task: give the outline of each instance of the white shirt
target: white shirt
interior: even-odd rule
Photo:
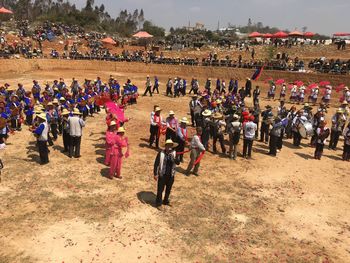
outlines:
[[[250,139],[251,140],[255,138],[255,133],[257,129],[257,125],[254,122],[250,121],[246,123],[245,123],[243,127],[244,131],[244,136],[246,139]]]
[[[74,117],[69,117],[68,120],[69,128],[69,132],[70,136],[77,137],[81,137],[82,135],[82,129],[85,125],[85,122],[80,118],[76,116],[72,116]]]

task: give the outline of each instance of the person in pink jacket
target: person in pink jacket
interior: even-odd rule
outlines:
[[[125,135],[125,131],[124,127],[120,127],[117,132],[117,134],[115,142],[112,148],[111,154],[110,167],[109,177],[111,180],[114,176],[115,177],[119,179],[122,179],[121,173],[122,161],[122,157],[128,158],[129,156],[129,147],[128,138],[123,135]],[[127,148],[126,149],[125,155],[123,153],[123,148]]]
[[[105,161],[105,165],[109,165],[110,164],[112,148],[115,143],[117,135],[116,129],[117,130],[115,121],[111,121],[109,124],[108,129],[106,133],[106,144]]]

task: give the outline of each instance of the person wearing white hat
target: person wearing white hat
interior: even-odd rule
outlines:
[[[154,178],[157,182],[158,180],[157,189],[156,206],[159,207],[163,204],[166,205],[170,205],[170,201],[169,199],[171,191],[174,181],[176,170],[176,165],[180,164],[179,160],[176,157],[176,153],[173,148],[174,148],[174,142],[170,139],[165,141],[165,149],[157,154],[154,164]],[[163,200],[162,198],[165,187],[165,195]]]
[[[77,108],[74,108],[73,115],[73,116],[68,118],[69,130],[70,138],[69,157],[72,158],[74,153],[74,158],[79,158],[80,156],[80,148],[81,144],[82,130],[84,126],[85,128],[85,123],[81,117],[80,119],[81,114]]]
[[[169,115],[166,120],[166,128],[167,126],[166,135],[166,140],[168,139],[172,139],[174,142],[176,139],[176,132],[179,126],[177,118],[176,119],[175,114],[173,110],[169,111]]]
[[[187,118],[185,117],[183,117],[180,121],[180,125],[177,129],[177,139],[178,145],[176,149],[176,151],[181,154],[178,154],[177,156],[181,163],[182,161],[183,163],[183,153],[182,153],[184,150],[188,140],[188,135],[187,124],[189,123]]]
[[[48,142],[48,137],[49,127],[47,122],[46,115],[45,113],[41,113],[37,115],[37,119],[40,125],[36,128],[31,130],[33,133],[37,138],[37,144],[40,157],[41,166],[46,164],[49,163],[49,155],[48,157],[49,152],[47,144]]]
[[[149,145],[151,148],[153,144],[155,141],[156,147],[157,148],[159,148],[159,144],[160,130],[165,123],[164,123],[162,118],[160,114],[161,113],[161,109],[159,106],[155,106],[154,111],[151,115],[150,137],[149,140]]]

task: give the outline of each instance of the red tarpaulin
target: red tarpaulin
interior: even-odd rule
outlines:
[[[315,33],[311,32],[306,32],[305,34],[304,32],[304,37],[309,37],[310,38],[315,36]]]
[[[252,38],[261,37],[262,35],[262,34],[258,32],[254,32],[248,35],[250,36],[247,37]]]
[[[141,31],[133,35],[133,37],[138,38],[151,38],[154,36],[145,31]]]
[[[106,38],[102,40],[100,41],[105,44],[109,44],[113,45],[117,44],[112,38],[108,37],[109,38]]]
[[[288,34],[288,35],[292,37],[301,37],[304,35],[300,32],[298,31],[294,31]]]
[[[334,33],[333,36],[350,36],[350,33],[342,32],[336,32],[338,33]]]
[[[287,38],[288,36],[288,34],[282,31],[278,32],[273,35],[273,38]]]
[[[1,7],[0,10],[0,14],[13,14],[13,12],[12,11],[7,9],[3,7]]]
[[[271,38],[274,36],[272,34],[268,33],[267,33],[262,36],[265,38]]]

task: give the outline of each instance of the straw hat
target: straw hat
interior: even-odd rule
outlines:
[[[180,122],[181,123],[188,124],[189,122],[187,118],[185,117],[183,117]]]
[[[344,87],[344,90],[348,91],[350,89],[347,87],[348,86]]]
[[[66,99],[64,97],[60,97],[59,101],[60,100],[61,101],[65,101]]]
[[[344,110],[340,108],[335,112],[338,113],[344,113]]]
[[[63,109],[62,113],[60,114],[63,115],[69,115],[70,113],[67,109]]]
[[[348,105],[348,102],[344,100],[342,103],[342,105]]]
[[[117,131],[117,133],[125,133],[125,128],[123,127],[119,127]]]
[[[115,126],[117,123],[115,121],[111,121],[109,125],[110,126]]]
[[[73,113],[73,115],[82,115],[80,111],[76,108],[74,108]]]
[[[17,89],[15,87],[9,86],[7,89],[7,91],[15,91]]]
[[[156,107],[155,110],[155,112],[161,111],[161,108],[160,107]]]
[[[47,117],[45,113],[41,113],[36,116],[41,119],[46,121],[47,119]]]
[[[211,111],[207,109],[208,110],[203,111],[202,114],[203,116],[208,117],[212,115],[212,112]]]
[[[166,139],[165,146],[170,145],[174,146],[174,141],[173,143],[172,139],[168,139],[167,141]]]
[[[221,113],[217,112],[213,115],[214,120],[215,119],[221,119],[223,116]]]
[[[217,104],[221,104],[222,102],[222,100],[221,99],[217,99],[216,102]]]
[[[47,103],[47,106],[53,106],[53,104],[54,103],[51,102]]]
[[[234,114],[233,117],[234,120],[238,120],[239,118],[240,117],[236,114]]]
[[[175,115],[174,111],[170,110],[169,113],[169,115]]]
[[[60,102],[56,99],[58,98],[55,98],[52,103],[54,104],[58,104]]]

